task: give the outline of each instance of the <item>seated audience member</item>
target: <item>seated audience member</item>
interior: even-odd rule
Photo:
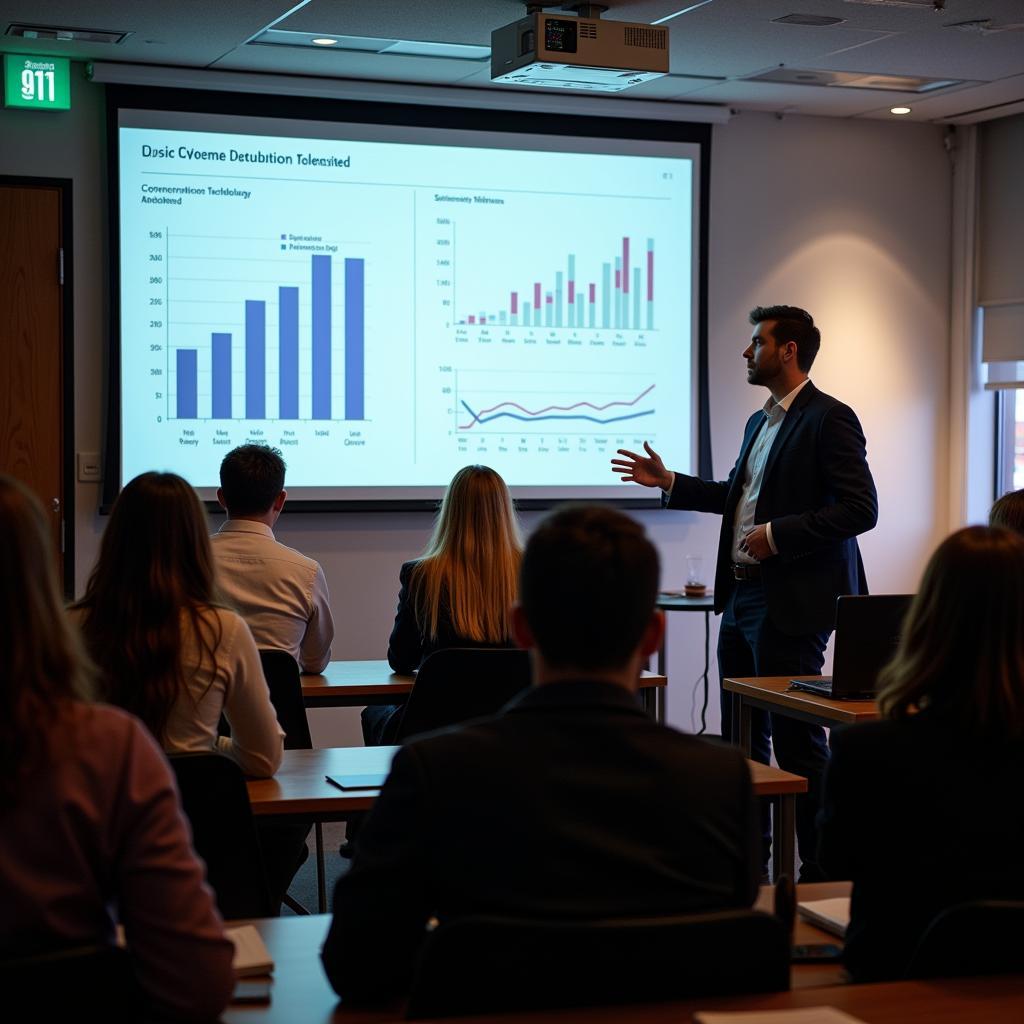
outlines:
[[[863,981],[901,977],[926,926],[944,907],[979,899],[1024,899],[1021,851],[1024,847],[1024,805],[1020,793],[1024,764],[1024,539],[1002,528],[973,527],[955,532],[933,553],[907,617],[896,655],[881,675],[878,702],[883,720],[834,731],[821,816],[821,862],[832,878],[853,880],[851,919],[846,938],[845,960],[854,979]]]
[[[657,553],[639,524],[610,508],[569,506],[553,513],[531,536],[521,564],[521,603],[513,612],[513,631],[520,644],[532,649],[535,685],[494,717],[414,739],[400,749],[378,800],[360,835],[351,869],[336,885],[333,922],[321,957],[332,985],[345,999],[372,1000],[407,991],[418,946],[429,918],[447,919],[468,914],[494,914],[543,919],[657,915],[751,906],[759,880],[758,826],[748,767],[736,749],[712,745],[654,722],[640,707],[636,695],[642,665],[660,643],[665,619],[654,607],[660,572]]]
[[[457,472],[448,486],[431,537],[422,558],[402,564],[397,612],[388,647],[388,661],[394,672],[411,673],[435,650],[452,647],[504,647],[512,645],[510,614],[515,599],[522,546],[517,518],[508,489],[500,475],[486,466],[467,466]],[[363,731],[367,744],[389,742],[395,725],[395,706],[368,707],[363,714]]]
[[[203,884],[203,867],[194,856],[170,771],[156,744],[141,724],[121,710],[89,703],[93,675],[77,636],[64,613],[53,568],[55,556],[48,538],[50,527],[38,502],[21,484],[0,476],[0,746],[0,958],[11,959],[115,943],[115,922],[123,924],[129,958],[150,1017],[205,1020],[217,1018],[234,988],[233,945],[226,939],[209,890]],[[41,1004],[62,994],[37,992],[23,1019],[38,1019]],[[19,1016],[11,991],[6,992],[10,1013]]]
[[[1024,489],[1006,493],[993,504],[989,516],[989,525],[995,527],[1004,527],[1024,536]]]
[[[321,673],[330,660],[334,629],[325,574],[318,562],[275,540],[273,529],[285,505],[285,464],[279,451],[263,444],[247,443],[227,453],[220,467],[221,486],[217,493],[219,503],[227,510],[228,519],[211,539],[220,590],[245,619],[259,648],[285,650],[295,658],[303,672]]]
[[[100,694],[107,700],[139,716],[168,753],[221,751],[234,759],[248,776],[271,777],[281,763],[283,740],[252,635],[242,618],[218,603],[205,514],[195,493],[187,482],[176,474],[149,472],[132,479],[117,499],[102,539],[99,557],[81,600],[73,608],[91,656],[100,669]],[[231,728],[231,737],[217,737],[222,712]]]

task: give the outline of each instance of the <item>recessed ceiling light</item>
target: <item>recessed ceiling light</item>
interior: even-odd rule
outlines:
[[[905,115],[911,113],[911,108],[907,106],[895,106],[890,109],[890,113],[894,115]]]
[[[323,46],[329,46],[336,45],[339,41],[334,38],[320,37],[310,40],[314,45]]]

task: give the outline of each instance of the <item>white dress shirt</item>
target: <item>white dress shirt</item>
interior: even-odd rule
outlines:
[[[242,519],[228,519],[211,539],[220,590],[245,619],[259,648],[286,650],[295,657],[303,672],[321,672],[330,660],[334,629],[325,574],[318,562],[276,541],[270,527],[257,521]]]

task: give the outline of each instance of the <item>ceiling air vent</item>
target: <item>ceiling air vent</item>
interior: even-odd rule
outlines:
[[[11,24],[7,26],[6,35],[32,40],[118,44],[129,36],[131,32],[114,32],[99,30],[20,24]]]
[[[796,13],[773,19],[773,23],[788,24],[813,27],[826,27],[838,24],[844,23],[845,19],[837,17],[811,14],[803,14]]]
[[[845,72],[779,67],[751,77],[745,80],[825,87],[876,90],[911,93],[923,93],[962,84],[960,80]]]

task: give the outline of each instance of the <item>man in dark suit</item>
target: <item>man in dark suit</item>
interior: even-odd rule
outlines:
[[[553,514],[531,535],[521,567],[521,601],[512,618],[517,641],[532,649],[535,685],[497,716],[415,739],[398,751],[389,777],[357,841],[353,866],[336,887],[333,922],[323,952],[324,967],[335,990],[347,999],[366,1000],[408,991],[414,957],[429,919],[481,913],[544,919],[652,915],[750,906],[756,895],[759,871],[756,813],[748,767],[737,750],[681,734],[648,718],[635,695],[642,663],[660,644],[665,620],[654,607],[659,579],[658,556],[638,523],[608,508],[569,506]]]
[[[874,527],[877,520],[877,496],[865,453],[865,441],[858,419],[849,407],[816,389],[807,376],[820,345],[820,334],[808,312],[793,306],[757,307],[749,316],[754,331],[745,352],[748,383],[766,386],[771,393],[763,408],[748,418],[739,457],[726,482],[709,481],[669,471],[655,451],[645,443],[646,457],[623,449],[611,464],[624,480],[662,488],[665,507],[716,513],[723,515],[715,577],[715,611],[723,614],[718,649],[720,677],[820,674],[839,595],[867,592],[856,536]],[[768,764],[772,741],[781,768],[808,778],[809,792],[797,801],[797,830],[803,881],[817,880],[815,816],[821,800],[821,781],[829,753],[823,729],[788,717],[753,712],[751,753],[758,760]],[[733,739],[731,694],[721,691],[722,735]]]

